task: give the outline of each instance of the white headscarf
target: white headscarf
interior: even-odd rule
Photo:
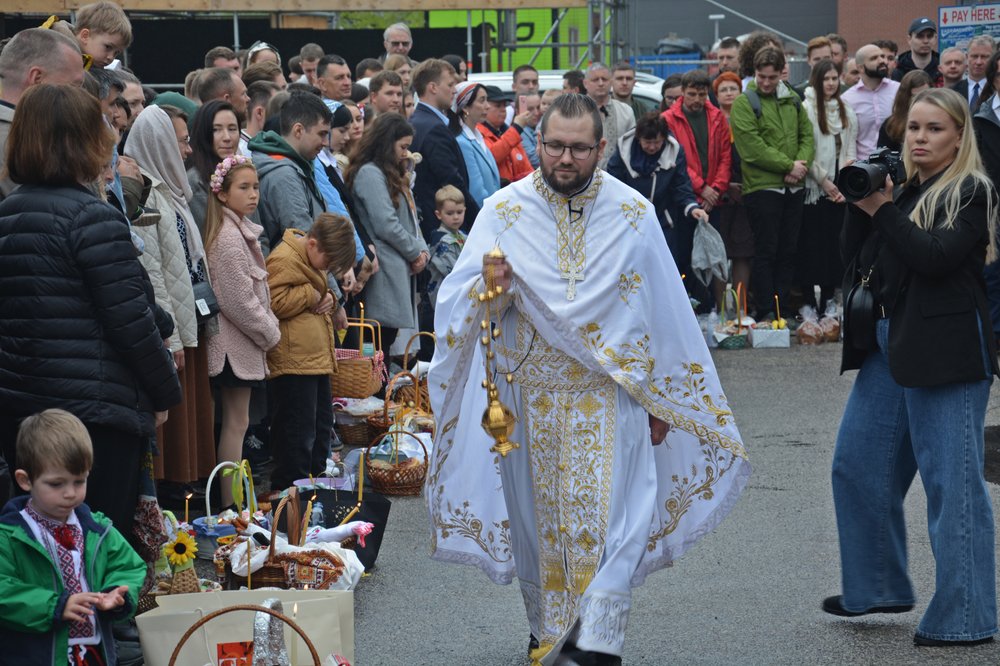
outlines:
[[[189,205],[192,198],[192,192],[178,145],[175,131],[171,118],[158,106],[152,105],[145,108],[136,119],[129,133],[124,154],[135,159],[143,170],[167,185],[175,209],[182,219],[186,228],[187,244],[192,266],[196,266],[205,256],[201,232],[195,224]]]

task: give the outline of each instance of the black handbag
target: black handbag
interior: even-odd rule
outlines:
[[[876,306],[875,297],[870,285],[870,279],[874,266],[871,266],[867,272],[851,289],[845,301],[844,310],[844,338],[856,349],[862,351],[874,351],[877,347],[877,343],[875,331],[876,325]]]
[[[197,319],[198,323],[202,323],[216,316],[220,311],[219,305],[215,294],[209,282],[206,280],[201,282],[197,282],[193,284],[193,290],[195,302]]]
[[[352,491],[340,491],[329,489],[319,489],[315,491],[317,502],[322,502],[324,524],[328,527],[336,526],[345,522],[364,521],[373,524],[372,532],[365,537],[365,547],[358,543],[353,549],[366,570],[370,570],[377,559],[388,521],[391,503],[388,498],[369,489],[360,490],[357,495]],[[311,497],[307,491],[304,496]]]

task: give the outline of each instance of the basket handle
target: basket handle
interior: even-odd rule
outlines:
[[[267,559],[272,561],[275,556],[275,549],[277,534],[278,517],[289,501],[289,496],[283,497],[274,510],[272,517],[271,533]],[[289,519],[288,526],[291,533],[295,528]],[[289,534],[289,543],[292,543],[292,534]],[[250,564],[248,555],[248,574]]]
[[[293,620],[276,610],[262,606],[247,604],[239,604],[216,610],[207,614],[194,623],[182,636],[170,656],[168,666],[175,666],[181,650],[189,638],[199,629],[208,622],[224,614],[237,611],[249,611],[269,614],[279,619],[285,623],[302,638],[309,650],[314,666],[321,666],[321,659],[314,645],[302,628]]]
[[[409,340],[406,345],[404,352],[404,357],[403,368],[405,369],[409,367],[409,355],[411,346],[413,342],[422,336],[428,336],[436,344],[436,336],[433,332],[425,331],[417,331]]]
[[[362,321],[356,318],[348,318],[348,328],[353,327],[361,329],[359,333],[359,344],[358,351],[363,354],[364,334],[365,330],[370,330],[372,337],[372,341],[376,351],[382,351],[381,323],[376,320],[366,320]]]
[[[398,435],[407,435],[416,440],[420,445],[424,453],[425,458],[425,462],[429,463],[429,457],[425,446],[420,438],[410,431],[398,430],[394,430],[385,434],[393,436],[394,446],[394,451],[398,454]],[[365,450],[364,459],[363,463],[367,464],[370,459],[370,452],[373,447],[386,436],[386,435],[380,435],[373,439],[371,444]]]
[[[392,377],[389,381],[386,387],[383,408],[383,422],[389,423],[388,412],[390,399],[396,382],[403,377],[409,377],[413,383],[414,387],[419,389],[419,383],[415,375],[405,370],[403,370]],[[417,389],[416,408],[421,410],[421,400]]]
[[[211,472],[207,480],[205,495],[206,518],[213,516],[212,515],[210,507],[211,484],[217,473],[221,470],[228,468],[240,469],[240,465],[232,461],[221,461]],[[249,507],[253,497],[253,492],[248,479],[244,478],[244,483],[247,501]]]

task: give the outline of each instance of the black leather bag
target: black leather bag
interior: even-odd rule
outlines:
[[[362,492],[325,489],[315,490],[316,501],[321,502],[323,506],[323,518],[325,527],[333,527],[350,521],[364,521],[373,524],[372,532],[365,537],[365,546],[356,545],[353,549],[366,570],[370,570],[377,559],[388,521],[391,503],[388,498],[367,488],[363,488]],[[303,498],[311,498],[313,491],[302,492]]]
[[[197,320],[199,324],[204,322],[216,316],[220,311],[219,305],[215,294],[208,280],[199,282],[193,284],[193,291],[195,300]]]
[[[844,308],[844,337],[855,349],[863,351],[873,351],[878,348],[875,331],[876,323],[876,306],[875,297],[870,285],[870,279],[873,268],[869,268],[868,272],[851,289],[845,301]]]

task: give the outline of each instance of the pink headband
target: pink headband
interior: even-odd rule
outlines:
[[[226,158],[219,163],[210,179],[210,186],[212,193],[219,194],[222,190],[224,179],[232,169],[238,166],[247,165],[253,166],[251,158],[245,156],[241,154],[235,154]]]

